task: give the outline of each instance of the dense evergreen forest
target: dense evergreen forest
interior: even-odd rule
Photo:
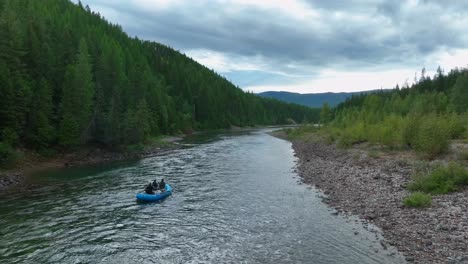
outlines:
[[[427,158],[432,158],[447,151],[450,139],[463,139],[468,142],[468,69],[453,69],[446,75],[439,66],[436,74],[433,78],[429,77],[423,68],[420,78],[411,87],[407,85],[401,88],[397,86],[392,90],[387,90],[371,94],[354,96],[332,109],[325,104],[321,111],[321,122],[329,124],[322,130],[331,142],[337,140],[339,145],[345,147],[356,143],[365,142],[380,144],[390,149],[401,148],[408,148],[416,151]]]
[[[119,26],[109,23],[102,17],[80,3],[76,5],[67,0],[0,0],[0,159],[5,160],[8,152],[19,146],[39,150],[47,150],[53,148],[70,149],[91,143],[111,147],[142,142],[153,136],[188,132],[194,130],[273,124],[283,124],[289,119],[297,122],[318,120],[318,110],[258,97],[251,93],[244,92],[213,71],[182,54],[161,44],[128,37]]]

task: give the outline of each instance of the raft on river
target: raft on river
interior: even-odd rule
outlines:
[[[139,193],[136,195],[136,199],[139,201],[150,202],[158,201],[163,199],[171,195],[172,193],[172,189],[170,185],[169,184],[165,184],[165,191],[156,193],[155,194]]]

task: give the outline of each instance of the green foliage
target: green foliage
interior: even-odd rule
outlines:
[[[124,139],[123,139],[126,144],[134,144],[143,142],[149,137],[151,133],[152,123],[150,110],[145,100],[143,99],[138,106],[136,110],[129,109],[125,116],[123,126],[123,133]]]
[[[413,139],[414,143],[414,149],[420,153],[424,156],[430,159],[440,154],[445,153],[448,149],[450,134],[449,128],[446,125],[447,121],[446,123],[441,117],[430,115],[421,120],[421,122],[417,131],[416,138]]]
[[[53,109],[52,96],[52,92],[49,85],[45,79],[41,79],[38,83],[34,95],[32,108],[35,110],[29,112],[28,121],[28,129],[26,133],[27,140],[31,145],[36,147],[41,150],[46,149],[55,139],[56,133],[54,127],[50,124],[54,121],[51,118]]]
[[[333,116],[330,108],[328,104],[329,103],[324,103],[321,109],[320,114],[320,123],[325,124],[326,124],[332,120]]]
[[[124,151],[131,153],[139,152],[143,150],[144,150],[144,145],[141,143],[135,143],[137,144],[132,144],[126,145]]]
[[[422,117],[418,115],[411,114],[406,117],[402,123],[401,131],[402,135],[402,144],[409,147],[413,147],[414,148],[415,143],[417,139],[421,121]]]
[[[399,148],[402,144],[403,140],[403,136],[400,129],[403,125],[404,119],[396,115],[391,115],[386,117],[385,117],[383,121],[377,124],[372,126],[369,131],[369,142],[376,144],[382,144],[390,149],[395,149]]]
[[[0,142],[2,142],[10,146],[14,146],[17,142],[18,140],[18,136],[16,132],[13,129],[9,128],[4,128],[4,129],[0,131]]]
[[[364,122],[358,122],[345,128],[340,134],[337,141],[338,147],[340,147],[344,148],[349,147],[354,144],[363,142],[367,141],[368,137],[368,132],[369,132],[368,128]]]
[[[404,205],[411,207],[419,208],[430,207],[432,203],[432,196],[421,192],[414,192],[403,200]]]
[[[315,125],[311,124],[304,124],[300,126],[293,128],[287,128],[283,130],[286,134],[287,134],[288,138],[292,139],[301,138],[308,134],[312,133],[317,131],[318,129]]]
[[[327,144],[331,144],[337,140],[339,138],[340,134],[340,130],[333,126],[329,125],[327,126],[322,126],[317,132],[318,134],[322,136]]]
[[[3,142],[0,142],[0,168],[7,168],[13,166],[18,159],[19,157],[18,153],[8,144]]]
[[[463,113],[467,111],[468,109],[468,73],[464,73],[464,74],[458,77],[450,95],[450,99],[452,104],[455,111],[459,113]]]
[[[164,140],[164,137],[166,136],[158,136],[156,137],[150,137],[148,140],[148,144],[152,146],[168,146],[172,144],[171,142]]]
[[[396,89],[352,96],[332,110],[334,117],[325,129],[320,130],[329,142],[337,141],[338,146],[347,147],[360,142],[368,142],[372,144],[382,145],[390,149],[407,148],[415,150],[423,157],[431,159],[447,151],[450,139],[465,139],[468,143],[468,116],[467,109],[468,69],[455,69],[446,74],[439,68],[436,76],[432,79],[425,75],[416,83],[410,87],[405,85],[401,90],[397,85]]]
[[[451,113],[448,114],[438,115],[433,114],[425,115],[408,115],[404,120],[402,124],[402,144],[411,147],[427,158],[432,158],[447,151],[450,139],[462,138],[466,128],[466,119],[462,116]]]
[[[61,117],[59,133],[59,141],[62,146],[69,147],[75,147],[82,144],[87,143],[92,113],[94,90],[94,85],[91,65],[89,61],[89,56],[86,42],[83,38],[80,42],[78,53],[76,57],[76,63],[69,65],[65,74],[65,80],[61,108]]]
[[[452,139],[456,139],[463,138],[463,134],[464,134],[468,126],[468,115],[466,114],[462,115],[458,115],[454,113],[450,113],[442,116],[441,117],[443,121],[443,125],[446,127],[448,135]]]
[[[186,56],[166,46],[156,43],[128,37],[119,26],[107,22],[97,13],[74,4],[68,0],[49,0],[37,1],[15,0],[2,0],[0,11],[0,122],[0,140],[11,146],[24,145],[43,152],[53,147],[76,148],[88,143],[94,143],[117,148],[121,145],[142,143],[150,137],[182,131],[189,132],[195,129],[214,129],[241,126],[268,125],[319,121],[319,110],[260,97],[252,93],[246,93],[218,74]]]
[[[451,192],[456,191],[459,187],[468,185],[468,170],[461,164],[455,163],[451,163],[446,166],[440,166],[434,169],[433,171],[426,175],[416,174],[413,180],[408,187],[411,191],[421,191],[426,193],[435,194],[443,194]]]

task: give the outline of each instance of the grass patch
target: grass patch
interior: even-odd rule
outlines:
[[[289,139],[293,139],[302,138],[307,135],[318,131],[318,129],[315,125],[311,124],[307,124],[294,128],[288,128],[284,129],[284,131]]]
[[[378,151],[374,149],[373,149],[368,152],[368,156],[375,159],[378,158],[379,158],[380,155]]]
[[[458,190],[461,187],[468,185],[468,170],[461,164],[455,163],[451,163],[446,166],[440,166],[434,169],[433,171],[426,175],[417,174],[412,181],[408,187],[411,191],[420,191],[425,193],[434,194],[444,194]]]
[[[420,192],[414,192],[403,200],[403,202],[405,206],[419,208],[430,207],[432,203],[432,199],[431,195]]]

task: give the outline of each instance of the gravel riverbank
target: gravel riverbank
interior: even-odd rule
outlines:
[[[307,140],[292,140],[293,147],[299,159],[298,170],[305,183],[313,185],[322,190],[326,196],[323,201],[340,211],[356,215],[374,224],[382,229],[387,242],[382,241],[383,247],[387,243],[394,246],[405,255],[408,262],[419,263],[468,263],[468,188],[463,191],[446,195],[434,196],[432,206],[426,209],[407,208],[402,205],[402,199],[409,194],[405,187],[409,182],[412,169],[411,161],[387,157],[383,158],[371,157],[365,151],[356,149],[346,150],[339,150],[333,145],[328,145],[312,137]]]

